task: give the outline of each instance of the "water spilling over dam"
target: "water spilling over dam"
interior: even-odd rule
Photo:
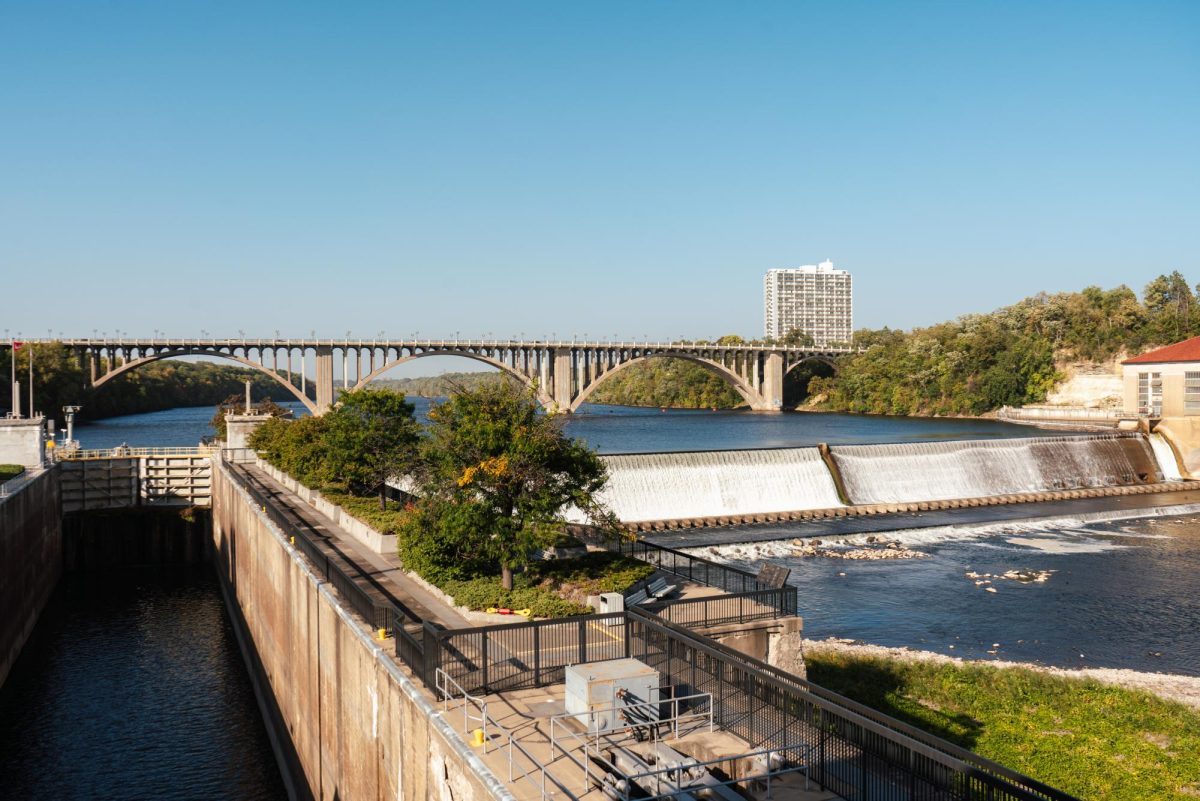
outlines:
[[[1161,474],[1153,454],[1142,436],[1045,437],[999,441],[970,440],[957,442],[846,446],[831,449],[844,481],[847,492],[854,503],[879,503],[967,498],[1055,490],[1132,485],[1160,480]]]
[[[730,515],[840,506],[835,483],[817,448],[719,451],[602,456],[610,471],[610,480],[603,499],[621,520],[632,521]]]
[[[1013,439],[835,446],[829,449],[833,465],[827,464],[818,448],[805,448],[614,455],[603,457],[611,476],[603,499],[624,522],[709,518],[843,507],[837,484],[852,505],[863,505],[976,498],[1064,490],[1141,485],[1179,477],[1173,463],[1161,468],[1158,460],[1170,457],[1170,446],[1153,449],[1144,436],[1106,434]]]

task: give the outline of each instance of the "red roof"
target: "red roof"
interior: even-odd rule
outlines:
[[[1153,350],[1125,360],[1122,364],[1138,364],[1184,362],[1200,362],[1200,335],[1174,344]]]

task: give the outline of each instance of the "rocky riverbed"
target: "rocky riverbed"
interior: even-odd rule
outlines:
[[[791,542],[792,555],[799,557],[819,557],[837,559],[875,561],[880,560],[900,560],[925,558],[929,554],[907,548],[899,541],[880,535],[867,536],[865,547],[836,547],[838,543],[827,544],[819,539],[804,540],[796,539]]]

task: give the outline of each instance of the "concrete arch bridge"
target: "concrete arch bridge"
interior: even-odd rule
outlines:
[[[314,414],[322,414],[332,406],[339,379],[344,389],[360,388],[392,368],[415,359],[433,356],[460,356],[493,366],[534,389],[545,408],[563,413],[575,412],[605,379],[637,363],[654,358],[676,358],[692,361],[728,382],[753,410],[776,411],[782,409],[784,376],[804,362],[822,361],[836,368],[836,358],[850,352],[849,348],[630,342],[565,342],[494,340],[156,339],[54,339],[72,351],[89,378],[89,386],[96,390],[121,374],[158,360],[186,356],[222,358],[262,372],[285,387]],[[316,374],[309,377],[306,367],[311,360]]]

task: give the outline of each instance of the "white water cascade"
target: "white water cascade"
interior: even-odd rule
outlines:
[[[816,448],[614,455],[601,457],[608,466],[610,478],[602,499],[621,521],[631,522],[776,512],[841,506],[832,478]]]
[[[943,500],[1053,490],[1126,485],[1159,480],[1161,476],[1146,440],[1139,436],[1097,436],[1033,438],[850,446],[836,446],[831,449],[851,502],[858,504]]]
[[[1179,481],[1183,480],[1181,472],[1172,447],[1161,434],[1153,433],[1149,437],[1149,443],[1158,464],[1160,472],[1164,480],[1171,481]]]

